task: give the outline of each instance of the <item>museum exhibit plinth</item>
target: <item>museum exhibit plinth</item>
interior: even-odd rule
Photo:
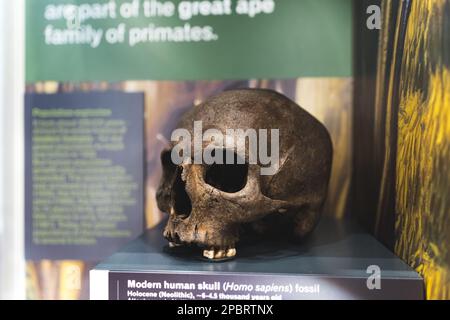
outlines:
[[[202,257],[201,248],[170,248],[162,235],[162,225],[148,231],[96,266],[90,273],[90,299],[126,300],[131,299],[219,299],[259,300],[266,299],[280,300],[303,299],[423,299],[423,280],[417,273],[375,239],[352,222],[323,219],[311,237],[302,244],[279,242],[268,239],[243,239],[238,249],[238,254],[235,259],[221,262],[211,262]]]

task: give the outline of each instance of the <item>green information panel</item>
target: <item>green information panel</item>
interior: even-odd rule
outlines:
[[[255,78],[326,77],[340,77],[351,76],[352,46],[352,0],[236,0],[185,1],[129,0],[27,0],[26,53],[27,72],[26,77],[28,82],[46,80],[69,81],[88,81],[101,80],[112,81],[149,79],[154,80],[193,80]]]

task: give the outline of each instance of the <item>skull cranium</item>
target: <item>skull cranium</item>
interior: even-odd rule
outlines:
[[[244,144],[245,163],[223,164],[198,164],[188,160],[177,166],[172,162],[171,153],[174,144],[161,154],[163,174],[157,193],[158,208],[170,214],[164,233],[171,246],[194,244],[204,248],[203,255],[207,258],[216,260],[233,257],[236,253],[236,244],[239,239],[240,226],[247,225],[262,233],[276,233],[288,237],[303,238],[313,230],[320,216],[320,212],[326,197],[332,159],[332,146],[329,134],[321,123],[291,100],[274,91],[258,89],[244,89],[224,92],[189,110],[181,119],[178,128],[183,128],[194,134],[194,121],[202,121],[204,127],[217,129],[225,135],[228,129],[279,129],[279,165],[274,175],[261,175],[262,163],[250,163],[248,144]],[[234,152],[227,149],[219,149],[215,151],[224,153]],[[233,153],[233,157],[238,158],[242,153]]]

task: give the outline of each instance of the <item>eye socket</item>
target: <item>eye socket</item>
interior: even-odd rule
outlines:
[[[177,166],[172,162],[171,155],[171,150],[164,150],[161,154],[161,161],[163,168],[172,172],[175,171]]]
[[[237,155],[234,151],[223,149],[215,149],[212,153],[214,157],[215,152],[223,152],[223,159],[224,164],[212,164],[207,167],[205,177],[205,182],[215,188],[228,193],[234,193],[243,189],[247,183],[248,167],[247,163],[242,164],[238,163],[238,158],[242,162],[242,158]],[[233,157],[233,163],[226,164],[227,154],[229,158]]]
[[[182,169],[172,162],[171,154],[171,150],[166,150],[161,153],[161,161],[163,168],[163,173],[165,181],[173,181],[173,185],[171,185],[171,192],[169,195],[172,204],[176,214],[184,217],[188,217],[192,210],[192,206],[191,201],[185,189],[187,184],[182,180],[181,175]]]
[[[175,212],[176,214],[184,217],[188,217],[191,213],[192,209],[192,204],[189,196],[186,191],[186,183],[182,180],[181,175],[181,169],[178,167],[177,171],[175,183],[173,187],[173,193],[172,193]]]

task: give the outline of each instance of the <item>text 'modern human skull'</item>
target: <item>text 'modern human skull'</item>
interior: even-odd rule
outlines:
[[[310,114],[288,98],[271,90],[255,89],[244,89],[224,92],[207,100],[191,109],[182,116],[177,128],[186,129],[194,137],[194,122],[202,121],[203,130],[216,129],[226,135],[227,129],[268,129],[279,129],[279,162],[276,172],[271,175],[261,175],[262,163],[253,163],[249,161],[249,149],[244,151],[245,161],[232,164],[200,164],[189,160],[177,165],[172,161],[171,152],[177,143],[172,142],[170,147],[163,151],[161,155],[163,174],[157,193],[158,208],[170,215],[164,231],[164,236],[171,246],[188,245],[197,245],[204,249],[203,256],[210,259],[219,260],[234,257],[240,232],[248,227],[256,232],[300,239],[304,237],[312,231],[317,223],[326,197],[332,162],[332,143],[326,128]],[[228,153],[236,151],[225,148],[219,148],[214,152]],[[240,157],[240,153],[231,156]],[[248,143],[243,146],[248,149]]]

